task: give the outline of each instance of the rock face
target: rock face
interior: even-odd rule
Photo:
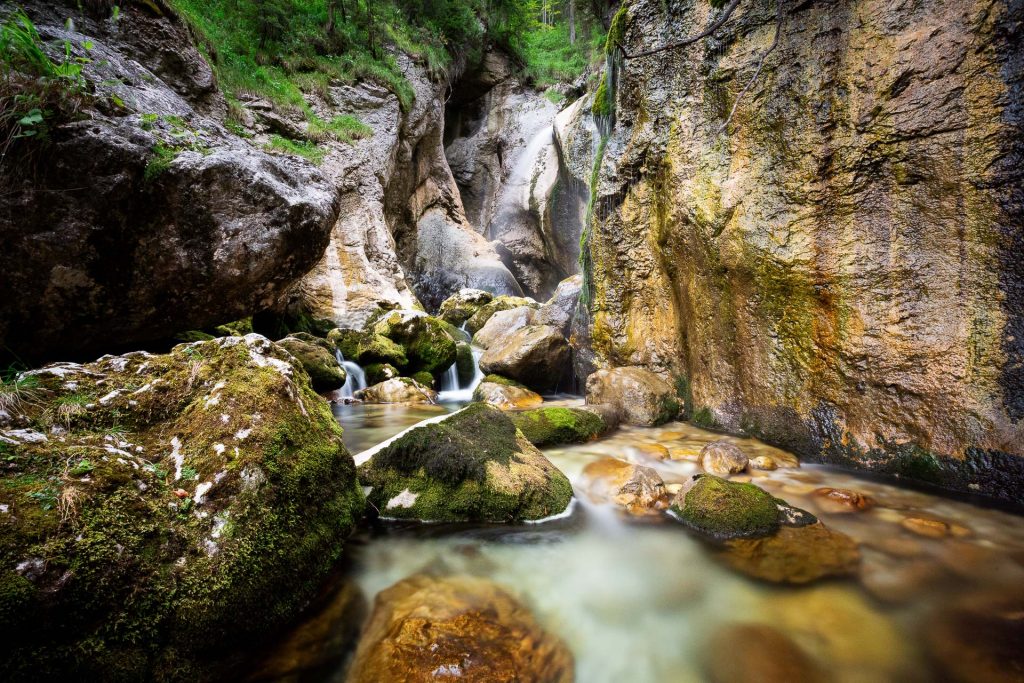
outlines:
[[[842,4],[798,3],[783,7],[779,46],[766,60],[756,83],[736,102],[775,35],[774,5],[743,2],[710,43],[626,61],[619,69],[615,130],[604,147],[589,245],[593,349],[601,361],[615,365],[638,365],[688,377],[696,410],[706,408],[725,429],[743,429],[804,456],[893,473],[1019,501],[1024,472],[1024,275],[1019,266],[1024,220],[1021,120],[1020,4],[1017,0],[893,5],[875,0]],[[631,53],[669,43],[708,25],[716,13],[709,2],[672,7],[656,0],[631,0],[623,45]],[[578,113],[564,138],[568,170],[583,180],[594,165],[588,118]]]
[[[2,593],[0,629],[4,642],[0,671],[4,680],[220,680],[215,659],[284,625],[315,595],[364,506],[353,463],[326,402],[313,392],[304,373],[287,352],[257,334],[178,346],[170,354],[156,356],[138,352],[82,365],[64,363],[31,372],[32,399],[20,405],[28,430],[0,432],[0,448],[5,456],[0,495],[5,513],[0,545]]]
[[[499,254],[528,295],[546,300],[560,280],[576,272],[582,213],[573,182],[562,175],[552,126],[559,109],[535,90],[522,86],[505,58],[491,52],[480,70],[466,74],[450,100],[445,152],[471,224],[488,239],[497,242]]]
[[[44,40],[67,40],[78,57],[87,41],[93,43],[82,72],[97,92],[85,119],[59,127],[52,135],[51,149],[35,157],[33,173],[25,173],[21,162],[0,165],[0,241],[4,246],[0,255],[0,346],[26,361],[51,358],[56,353],[88,355],[109,347],[169,337],[177,331],[203,328],[238,319],[274,304],[320,259],[339,209],[337,193],[322,173],[305,161],[267,154],[225,130],[220,123],[225,104],[214,88],[211,71],[190,42],[185,28],[172,18],[151,16],[147,8],[132,6],[122,11],[118,31],[110,32],[111,23],[75,16],[76,32],[63,29],[66,12],[55,8],[30,6]],[[173,51],[180,59],[160,61],[156,54]],[[153,161],[162,149],[166,168]]]
[[[504,522],[539,519],[562,513],[572,500],[572,488],[567,478],[544,457],[516,428],[509,418],[496,408],[482,404],[474,404],[439,421],[419,426],[360,456],[359,478],[362,485],[369,487],[368,500],[386,517],[438,521]]]
[[[542,630],[525,607],[495,584],[482,579],[465,576],[439,578],[415,574],[379,594],[355,656],[348,680],[354,683],[376,683],[380,681],[426,681],[449,677],[472,681],[519,681],[523,683],[571,683],[574,679],[574,662],[570,651],[558,638]]]
[[[570,360],[570,352],[568,343],[563,335],[552,327],[541,325],[529,325],[503,336],[497,344],[484,352],[479,361],[481,370],[485,373],[493,373],[512,378],[537,391],[555,390],[566,373]]]
[[[630,367],[622,367],[609,370],[599,370],[588,377],[586,388],[586,404],[608,404],[616,407],[624,421],[630,424],[650,426],[660,424],[675,418],[681,409],[675,392],[669,384],[653,373],[642,368]]]

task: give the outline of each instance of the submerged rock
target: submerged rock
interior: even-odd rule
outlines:
[[[435,403],[438,394],[431,388],[410,377],[395,377],[355,392],[355,397],[367,403],[391,403],[400,404],[423,403]]]
[[[511,413],[510,417],[515,425],[534,446],[547,446],[570,443],[581,443],[595,439],[607,429],[601,417],[592,412],[579,409],[560,407],[550,407]]]
[[[801,584],[832,576],[846,576],[856,573],[860,559],[857,543],[845,534],[831,529],[819,522],[803,526],[783,526],[776,533],[764,538],[729,540],[722,556],[725,562],[732,568],[757,579],[779,583]]]
[[[487,375],[473,392],[473,400],[495,406],[503,410],[531,408],[541,405],[543,401],[543,397],[515,381],[496,375]]]
[[[665,485],[660,475],[653,468],[635,465],[615,458],[602,458],[587,465],[584,469],[582,475],[586,485],[587,494],[596,502],[611,502],[624,508],[632,514],[644,514],[664,505],[667,494]]]
[[[524,438],[509,418],[498,409],[484,404],[474,404],[437,422],[416,427],[374,451],[359,469],[360,483],[371,488],[367,499],[386,517],[439,521],[505,522],[540,519],[564,512],[572,497],[572,488],[567,478]]]
[[[438,317],[455,326],[462,326],[479,309],[492,301],[493,297],[491,293],[476,289],[464,288],[444,301],[438,311]]]
[[[316,340],[307,340],[293,335],[277,342],[280,346],[284,348],[296,358],[307,373],[315,390],[325,392],[340,388],[346,382],[346,372],[338,363],[330,348],[330,344],[324,340],[321,344]]]
[[[574,663],[571,652],[558,638],[542,630],[525,607],[494,583],[479,578],[464,576],[440,578],[420,574],[410,577],[381,592],[375,600],[374,608],[357,650],[348,679],[351,683],[377,683],[385,681],[428,681],[448,678],[471,681],[516,681],[522,683],[573,683]]]
[[[133,353],[85,364],[64,363],[32,371],[33,399],[20,407],[41,438],[2,433],[6,467],[0,477],[0,500],[7,511],[0,540],[2,595],[0,602],[0,672],[5,680],[220,679],[216,659],[281,627],[311,599],[342,553],[343,543],[364,507],[352,460],[342,443],[340,427],[291,354],[257,334],[178,346],[168,355]]]
[[[700,467],[711,474],[720,475],[738,474],[746,470],[748,463],[748,458],[738,446],[726,441],[717,441],[705,445],[700,452],[699,459]]]
[[[611,404],[617,407],[625,422],[636,425],[649,426],[658,425],[673,419],[679,414],[681,406],[674,389],[666,382],[650,371],[637,367],[620,367],[609,370],[598,370],[588,377],[586,385],[586,403],[591,404]]]
[[[874,506],[874,501],[869,497],[852,490],[833,488],[819,488],[812,492],[822,510],[836,514],[859,512],[867,510]]]
[[[560,381],[566,374],[570,361],[570,350],[567,340],[556,330],[548,326],[530,325],[517,330],[501,338],[499,343],[486,350],[479,360],[481,370],[486,373],[493,373],[512,378],[537,391],[550,391],[557,388]]]
[[[967,599],[952,607],[941,610],[928,620],[927,638],[930,654],[954,680],[966,683],[1009,683],[1024,680],[1024,648],[1020,647],[1024,639],[1024,601],[1018,588],[1015,594],[993,596],[980,599]]]
[[[809,655],[781,631],[765,624],[744,623],[726,625],[718,630],[711,639],[704,651],[707,672],[712,683],[749,683],[755,681],[759,683],[824,683],[827,678]]]

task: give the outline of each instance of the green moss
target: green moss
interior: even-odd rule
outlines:
[[[456,343],[445,327],[449,325],[442,320],[429,316],[412,316],[398,311],[385,314],[373,325],[372,332],[401,345],[408,359],[408,373],[424,371],[436,375],[444,371],[455,362],[457,355]]]
[[[779,522],[778,500],[754,484],[730,482],[710,475],[699,475],[697,482],[686,494],[682,508],[673,505],[672,510],[682,521],[696,530],[713,538],[722,539],[766,536],[777,530]]]
[[[626,4],[623,4],[613,17],[609,29],[605,45],[605,55],[613,55],[615,51],[623,42],[629,18],[629,14]]]
[[[492,383],[504,386],[526,389],[526,386],[514,380],[495,374],[489,374],[482,379],[481,383]]]
[[[371,386],[399,376],[400,372],[392,365],[384,363],[373,363],[364,367],[367,384]]]
[[[295,357],[309,376],[314,389],[318,391],[329,391],[340,388],[346,382],[346,372],[338,363],[335,357],[328,349],[330,345],[325,341],[312,338],[310,334],[302,338],[297,335],[280,340],[279,344]]]
[[[434,388],[435,381],[434,377],[430,372],[423,371],[412,374],[412,378],[418,383],[428,388]]]
[[[602,76],[592,104],[592,114],[596,117],[606,117],[611,116],[614,110],[614,95],[608,87],[608,77]]]
[[[568,443],[581,443],[592,440],[605,431],[605,424],[601,417],[592,412],[579,409],[559,407],[549,407],[508,414],[512,421],[528,440],[536,446],[547,446]]]
[[[306,159],[315,165],[321,165],[326,156],[326,150],[311,141],[296,141],[275,134],[270,136],[270,141],[263,147],[268,151],[289,154],[302,157]]]
[[[346,360],[352,361],[364,366],[377,363],[388,364],[400,369],[408,366],[408,359],[404,348],[387,337],[375,333],[349,329],[334,329],[328,335],[328,341],[335,344]]]
[[[465,329],[471,334],[475,335],[486,323],[494,313],[524,306],[537,307],[537,303],[528,298],[502,295],[494,298],[493,300],[477,309],[475,313],[466,321]]]

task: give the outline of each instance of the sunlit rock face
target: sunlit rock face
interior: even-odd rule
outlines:
[[[20,361],[32,362],[69,354],[86,355],[233,320],[274,304],[321,256],[339,209],[335,189],[314,166],[298,158],[270,155],[226,131],[221,124],[226,107],[210,69],[179,21],[135,7],[125,11],[119,32],[108,22],[80,17],[65,28],[66,10],[47,3],[28,3],[43,39],[57,45],[68,44],[96,92],[82,103],[82,118],[53,130],[47,151],[27,159],[12,151],[0,165],[0,346]]]
[[[749,432],[807,455],[1017,500],[1024,475],[1024,333],[1024,277],[1018,261],[1022,239],[1022,69],[1018,58],[1020,2],[929,3],[901,6],[867,0],[836,4],[807,3],[783,7],[780,45],[765,61],[757,83],[735,104],[776,32],[774,6],[743,3],[713,41],[624,62],[617,91],[617,125],[608,141],[599,177],[589,250],[590,336],[598,364],[639,365],[689,380],[688,407],[712,425]],[[710,22],[713,9],[701,2],[668,7],[654,0],[628,1],[627,51],[636,52],[664,44]],[[567,145],[570,167],[581,173],[592,145]],[[568,139],[587,138],[586,116],[580,115]]]

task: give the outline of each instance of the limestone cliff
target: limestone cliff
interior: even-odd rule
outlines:
[[[592,346],[600,365],[643,365],[678,379],[696,421],[744,431],[826,461],[856,465],[1019,501],[1024,462],[1024,278],[1020,257],[1024,240],[1024,166],[1021,22],[1024,4],[1018,0],[983,0],[893,4],[877,0],[829,3],[782,1],[779,41],[748,91],[737,101],[775,37],[776,4],[767,0],[749,0],[710,38],[684,48],[621,61],[615,95],[617,125],[604,147],[588,247]],[[630,0],[623,46],[632,55],[697,33],[721,13],[703,0]],[[576,158],[577,174],[593,160]]]

